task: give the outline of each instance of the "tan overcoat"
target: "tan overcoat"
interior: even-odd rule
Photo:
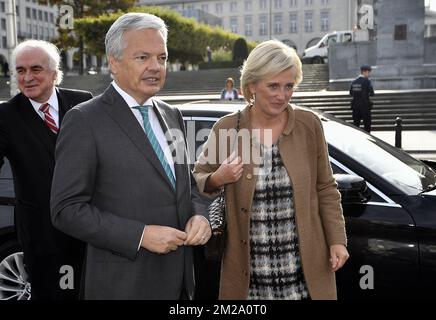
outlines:
[[[337,190],[337,185],[333,177],[322,127],[320,119],[312,112],[289,105],[287,111],[289,115],[288,121],[278,142],[280,153],[293,185],[296,220],[302,268],[309,292],[312,299],[337,299],[335,277],[331,270],[329,246],[335,244],[346,244],[345,225],[340,202],[340,194]],[[245,159],[242,178],[235,183],[226,185],[227,224],[227,241],[222,264],[219,299],[246,299],[248,295],[250,272],[250,215],[256,182],[257,157],[251,155],[249,160]],[[208,177],[218,168],[224,157],[218,160],[219,153],[225,151],[228,155],[232,146],[231,137],[223,140],[215,139],[210,135],[219,136],[219,130],[236,128],[238,114],[234,113],[220,119],[214,126],[194,169],[194,175],[200,191],[204,193],[205,184]],[[250,105],[241,111],[240,124],[240,134],[250,128]],[[241,140],[237,147],[240,155],[247,156],[247,150],[241,150],[251,144],[250,150],[251,154],[257,154],[258,144],[254,143],[251,137],[251,142]]]

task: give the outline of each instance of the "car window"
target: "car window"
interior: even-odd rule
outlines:
[[[330,145],[346,154],[357,162],[403,191],[407,194],[417,194],[423,191],[436,182],[435,172],[431,170],[428,166],[404,152],[362,131],[335,121],[323,121],[324,128],[326,139]]]
[[[10,166],[6,158],[4,163],[0,170],[0,198],[6,197],[7,198],[13,198],[14,196],[13,183],[12,178],[12,174]]]
[[[9,163],[7,159],[4,159],[4,163],[2,167],[0,169],[0,179],[12,179],[12,174]]]
[[[327,44],[329,45],[333,44],[337,42],[337,35],[332,35],[334,36],[330,36],[328,39]]]

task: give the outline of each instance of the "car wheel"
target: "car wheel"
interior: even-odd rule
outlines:
[[[24,268],[23,253],[16,241],[8,241],[0,247],[0,300],[30,300],[31,294],[31,286],[28,280],[28,276]]]
[[[323,58],[321,57],[314,57],[312,61],[313,64],[323,64],[324,62]]]

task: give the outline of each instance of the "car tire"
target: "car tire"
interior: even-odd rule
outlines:
[[[28,281],[28,276],[24,268],[23,253],[17,241],[15,240],[10,240],[0,245],[0,300],[30,300],[31,296],[31,287]]]
[[[316,56],[318,57],[315,57],[312,59],[312,63],[315,64],[322,64],[324,63],[324,59],[322,57]]]

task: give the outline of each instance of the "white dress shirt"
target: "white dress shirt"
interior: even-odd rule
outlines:
[[[56,124],[56,125],[59,129],[59,105],[57,96],[56,91],[55,87],[50,97],[46,102],[42,103],[37,102],[29,98],[30,101],[37,114],[45,121],[45,117],[43,112],[39,110],[41,106],[45,103],[49,103],[49,111]]]

